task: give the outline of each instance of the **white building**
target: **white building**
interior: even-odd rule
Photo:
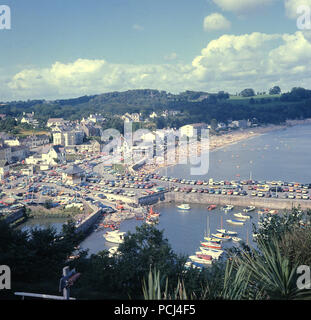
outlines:
[[[53,135],[53,145],[57,145],[68,146],[78,145],[83,143],[84,136],[84,132],[81,130],[82,131],[74,130],[71,130],[69,131],[54,132]]]
[[[50,118],[47,122],[46,126],[49,127],[56,126],[60,126],[64,125],[65,122],[63,118]]]
[[[203,123],[195,123],[197,124],[192,124],[186,125],[180,128],[180,135],[182,136],[186,136],[191,138],[192,137],[196,135],[200,135],[202,129],[207,129],[207,124]]]
[[[46,164],[56,165],[57,163],[61,163],[65,161],[66,159],[65,150],[59,146],[53,146],[49,148],[49,149],[46,153],[42,153],[42,162]]]

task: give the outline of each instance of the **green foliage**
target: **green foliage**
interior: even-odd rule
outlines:
[[[21,128],[15,126],[13,117],[19,117],[24,112],[34,112],[42,127],[48,119],[60,117],[70,120],[76,120],[87,116],[91,113],[102,113],[108,119],[104,122],[103,129],[114,128],[123,133],[123,122],[118,116],[127,113],[141,112],[144,119],[154,111],[159,112],[166,110],[178,110],[183,113],[170,117],[158,117],[151,121],[158,128],[163,128],[168,126],[178,128],[186,124],[200,122],[211,123],[212,118],[220,122],[226,122],[230,120],[250,119],[256,118],[259,124],[273,123],[278,125],[288,119],[303,119],[311,117],[311,91],[303,88],[293,88],[289,93],[266,95],[256,95],[253,89],[248,88],[242,91],[242,95],[229,98],[229,94],[223,91],[213,94],[205,92],[186,91],[175,95],[164,91],[146,89],[142,90],[131,90],[123,92],[112,92],[98,95],[81,97],[76,99],[58,100],[47,102],[43,100],[36,100],[24,102],[18,101],[13,101],[2,106],[2,113],[6,113],[11,120],[0,120],[0,131],[11,132],[15,130],[17,134]],[[279,92],[276,85],[271,92]]]
[[[258,246],[259,250],[253,250],[252,254],[246,253],[246,252],[236,259],[238,266],[243,269],[247,278],[250,283],[257,287],[257,291],[260,292],[261,299],[300,299],[302,296],[311,298],[311,291],[302,292],[297,287],[297,276],[296,271],[299,264],[297,262],[292,264],[289,259],[281,254],[281,250],[277,239],[275,238],[268,241],[261,239],[258,242]]]
[[[74,233],[74,225],[71,223],[64,227],[63,233],[59,234],[52,228],[42,229],[35,228],[28,232],[14,229],[4,222],[0,220],[0,265],[7,265],[11,268],[12,276],[12,290],[5,293],[12,298],[12,292],[17,291],[39,292],[54,294],[58,294],[57,288],[62,269],[65,265],[68,257],[81,240],[81,235]]]
[[[240,95],[244,97],[250,97],[255,96],[255,91],[251,88],[246,88],[248,89],[243,89],[245,90],[241,91]]]
[[[277,95],[281,93],[281,88],[279,86],[275,86],[269,90],[269,94],[272,95]]]

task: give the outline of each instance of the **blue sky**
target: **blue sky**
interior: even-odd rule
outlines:
[[[57,0],[50,1],[34,0],[21,1],[2,0],[1,4],[9,5],[11,9],[11,30],[0,30],[0,101],[20,99],[43,98],[50,99],[71,97],[117,90],[123,90],[139,88],[150,88],[178,92],[188,89],[209,91],[224,90],[234,93],[247,85],[257,90],[267,90],[272,84],[279,84],[286,90],[298,85],[306,86],[310,82],[307,62],[311,57],[310,31],[297,29],[294,9],[300,4],[311,5],[311,0],[164,0],[153,1],[147,0]],[[208,23],[204,26],[206,16]]]

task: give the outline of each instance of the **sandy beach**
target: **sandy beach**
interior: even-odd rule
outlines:
[[[225,133],[218,136],[214,135],[210,135],[207,143],[193,143],[186,146],[177,146],[171,150],[168,150],[166,159],[161,161],[155,157],[153,162],[145,165],[139,169],[139,172],[148,174],[149,173],[153,173],[157,171],[162,168],[173,166],[177,164],[184,163],[179,159],[185,160],[187,157],[197,155],[195,156],[200,156],[202,152],[211,152],[217,149],[242,141],[273,131],[285,129],[290,126],[302,124],[311,124],[311,119],[307,119],[305,120],[297,120],[289,121],[283,125],[270,125],[237,130],[231,131],[229,133]]]

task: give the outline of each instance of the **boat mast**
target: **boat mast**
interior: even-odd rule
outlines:
[[[248,236],[248,228],[247,231],[247,245],[249,245]]]
[[[208,233],[208,237],[210,237],[210,229],[209,220],[209,216],[207,216],[207,227]]]

